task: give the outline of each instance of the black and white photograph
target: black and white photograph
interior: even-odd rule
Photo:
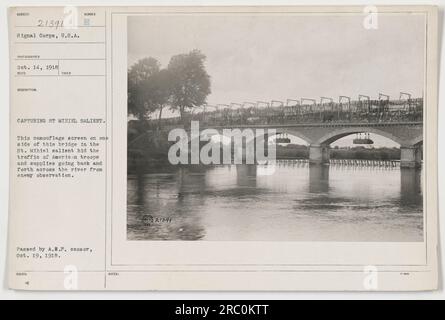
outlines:
[[[312,15],[273,14],[153,15],[128,17],[128,125],[127,156],[127,240],[308,241],[401,242],[422,242],[424,238],[423,191],[423,120],[425,73],[425,16],[420,14],[383,14],[373,17],[371,12],[369,17],[360,14]],[[263,160],[257,152],[261,146]]]
[[[347,5],[295,1],[280,5],[271,2],[215,3],[194,1],[119,5],[75,4],[71,6],[3,6],[4,64],[10,68],[3,76],[4,119],[5,171],[5,181],[3,233],[4,287],[0,295],[11,299],[48,296],[67,297],[173,298],[171,306],[156,304],[168,319],[190,317],[215,318],[239,316],[273,317],[289,311],[269,303],[266,299],[376,299],[381,299],[442,298],[443,250],[439,237],[445,223],[440,217],[443,148],[444,112],[440,112],[444,54],[443,11],[445,0],[439,5],[414,3],[374,5],[361,0]],[[215,303],[193,301],[203,299],[229,299]]]

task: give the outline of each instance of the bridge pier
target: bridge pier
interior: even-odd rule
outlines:
[[[317,145],[311,144],[309,147],[309,163],[312,164],[329,164],[329,146],[323,145]]]
[[[400,167],[405,168],[416,168],[421,166],[421,151],[420,147],[414,146],[401,146],[400,151],[401,149],[401,156]]]

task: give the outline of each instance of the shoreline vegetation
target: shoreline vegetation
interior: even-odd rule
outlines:
[[[372,147],[357,146],[351,147],[339,147],[337,146],[330,149],[330,159],[339,159],[372,160],[386,161],[395,160],[400,160],[400,148],[394,148],[380,147],[376,148]],[[292,144],[291,143],[286,145],[277,145],[277,159],[309,159],[309,147],[304,145]]]

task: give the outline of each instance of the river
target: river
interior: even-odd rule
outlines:
[[[411,169],[330,165],[332,166],[313,166],[295,161],[278,161],[276,165],[263,166],[249,165],[171,167],[159,169],[154,173],[127,175],[127,234],[129,240],[210,240],[233,241],[387,241],[413,242],[423,241],[423,223],[422,170]]]

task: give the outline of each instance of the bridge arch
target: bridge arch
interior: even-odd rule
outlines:
[[[404,140],[396,136],[389,132],[373,127],[350,127],[348,128],[341,128],[334,130],[319,138],[314,144],[318,145],[322,145],[326,146],[329,145],[337,140],[352,134],[360,133],[364,132],[376,134],[382,136],[391,140],[397,143],[401,146],[408,144]]]

